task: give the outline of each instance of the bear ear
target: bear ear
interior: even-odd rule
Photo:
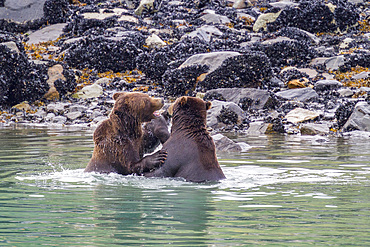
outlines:
[[[206,104],[206,110],[209,110],[211,108],[212,104],[210,101],[207,101]]]
[[[179,103],[180,106],[184,106],[187,102],[187,98],[188,97],[184,96],[180,98]]]
[[[118,93],[114,93],[113,95],[113,99],[116,100],[117,100],[118,97],[123,95],[126,93],[124,92],[120,92]]]

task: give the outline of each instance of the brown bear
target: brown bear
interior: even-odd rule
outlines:
[[[224,174],[217,161],[214,142],[206,128],[206,118],[207,110],[211,108],[211,103],[195,97],[183,96],[175,101],[175,103],[170,107],[169,111],[173,110],[173,117],[170,137],[163,145],[162,150],[167,151],[167,158],[163,166],[150,172],[143,174],[148,177],[180,177],[184,178],[188,181],[196,182],[211,181],[217,181],[225,178]]]
[[[92,157],[84,172],[93,172],[108,173],[115,172],[123,175],[134,174],[142,174],[160,166],[163,164],[167,156],[166,151],[162,150],[142,158],[146,148],[145,137],[142,128],[142,123],[150,121],[155,118],[154,112],[162,108],[163,104],[163,99],[157,98],[153,98],[143,93],[130,93],[120,92],[113,95],[115,103],[108,119],[104,121],[98,126],[93,135],[94,143],[94,148]],[[159,139],[164,143],[169,137],[159,135]],[[152,129],[156,135],[154,126]]]

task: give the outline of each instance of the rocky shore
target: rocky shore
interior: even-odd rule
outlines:
[[[336,135],[359,130],[370,137],[370,3],[364,0],[263,1],[243,0],[212,1],[202,0],[144,0],[140,1],[106,0],[28,0],[0,0],[0,126],[19,124],[32,125],[51,125],[93,127],[107,117],[113,104],[112,95],[118,91],[138,91],[165,98],[168,105],[177,97],[184,95],[198,96],[210,101],[214,104],[208,114],[208,125],[215,133],[231,131],[249,135],[276,133],[311,135]]]

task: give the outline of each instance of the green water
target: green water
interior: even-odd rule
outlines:
[[[196,184],[172,179],[151,179],[132,176],[84,174],[83,169],[89,160],[93,147],[91,131],[56,129],[43,129],[8,128],[0,130],[0,246],[113,246],[117,245],[130,246],[346,246],[370,246],[370,137],[336,138],[285,136],[239,137],[239,141],[245,141],[254,147],[246,153],[236,154],[217,154],[227,179],[219,183]]]

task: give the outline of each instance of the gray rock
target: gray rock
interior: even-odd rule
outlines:
[[[70,104],[68,103],[52,103],[48,104],[46,108],[47,110],[47,112],[61,112],[65,110],[65,108]]]
[[[282,9],[289,7],[296,7],[300,5],[297,3],[293,3],[292,1],[286,0],[282,0],[284,1],[279,1],[271,3],[269,3],[271,6],[276,7]]]
[[[351,79],[356,80],[361,79],[365,79],[369,77],[370,77],[370,72],[362,72],[353,76],[352,77]]]
[[[242,109],[236,104],[232,102],[226,102],[215,100],[213,100],[211,109],[207,111],[207,126],[211,127],[212,128],[217,128],[223,125],[219,123],[217,118],[220,114],[222,109],[224,108],[232,111],[236,113],[240,122],[243,117],[244,117],[244,113]]]
[[[86,99],[99,97],[103,93],[103,89],[100,85],[96,84],[94,84],[86,86],[76,93],[74,94],[73,95],[74,98]]]
[[[278,37],[276,38],[267,40],[262,42],[261,44],[264,45],[271,45],[285,41],[294,41],[294,40],[287,37]]]
[[[336,56],[329,58],[325,61],[326,68],[329,70],[338,70],[339,67],[345,64],[344,56],[342,55],[339,56]]]
[[[210,73],[214,71],[221,66],[222,63],[227,59],[231,57],[242,55],[241,53],[237,52],[221,51],[223,52],[214,52],[197,54],[190,57],[182,64],[180,65],[179,69],[194,65],[205,65],[209,66],[209,70],[208,73]]]
[[[72,104],[69,108],[69,112],[83,112],[87,110],[88,108],[85,106],[77,104],[73,105]]]
[[[266,134],[266,132],[270,124],[262,121],[254,121],[256,122],[252,122],[249,124],[249,128],[244,132],[246,135],[257,136]]]
[[[216,148],[216,152],[245,152],[249,149],[252,147],[243,142],[241,142],[237,143],[232,140],[221,134],[214,134],[216,135],[212,135]]]
[[[252,6],[251,2],[248,0],[235,0],[234,4],[232,6],[233,8],[238,9],[242,9]]]
[[[159,48],[163,47],[167,45],[159,36],[153,33],[152,35],[147,38],[145,42],[146,42],[146,45],[150,48]]]
[[[72,121],[77,119],[78,118],[82,116],[82,113],[78,111],[74,111],[76,112],[70,112],[66,114],[66,116],[69,120],[73,120]]]
[[[43,7],[46,0],[9,0],[5,1],[4,7],[0,8],[0,19],[6,19],[11,20],[17,22],[24,22],[39,19],[41,19],[44,15]]]
[[[342,88],[344,89],[339,89],[338,92],[342,97],[350,97],[354,95],[354,93],[351,89],[347,88]]]
[[[7,42],[0,43],[1,46],[5,46],[9,48],[12,52],[17,53],[19,54],[20,52],[15,42],[11,41]]]
[[[342,83],[336,80],[320,80],[315,83],[315,89],[318,90],[330,90],[337,89],[343,86]]]
[[[312,88],[306,87],[308,88],[303,88],[291,89],[279,92],[276,93],[276,96],[288,100],[296,100],[301,102],[305,102],[311,100],[316,99],[318,98],[318,94]]]
[[[296,124],[297,123],[303,122],[309,120],[313,120],[320,116],[319,115],[317,112],[315,112],[305,109],[301,108],[296,108],[292,110],[284,117],[286,118],[288,122]]]
[[[265,90],[256,89],[252,88],[221,88],[219,89],[214,89],[207,91],[206,96],[213,93],[217,93],[222,95],[227,101],[232,102],[239,104],[240,100],[244,98],[247,98],[252,100],[250,109],[254,109],[257,110],[262,109],[269,106],[269,105],[273,103],[273,101],[271,97],[269,92]]]
[[[325,135],[329,134],[330,130],[329,127],[330,127],[328,123],[322,123],[318,124],[312,123],[305,123],[300,126],[300,130],[302,135]]]
[[[52,123],[63,124],[67,121],[67,117],[63,116],[57,116],[51,119],[51,121]]]
[[[29,44],[37,44],[43,42],[51,41],[55,40],[60,37],[63,33],[63,31],[64,27],[68,24],[64,23],[61,23],[57,24],[51,25],[41,29],[34,32],[29,35],[29,40],[26,42]]]
[[[370,105],[366,102],[362,102],[362,101],[357,103],[355,107],[353,112],[343,127],[343,130],[355,130],[366,131],[370,131]]]
[[[203,20],[208,24],[224,24],[231,23],[230,19],[226,16],[221,15],[213,13],[208,13],[204,15],[199,18]]]
[[[219,29],[213,26],[208,25],[204,25],[192,32],[183,36],[182,35],[182,39],[187,37],[191,37],[192,38],[197,37],[202,40],[209,42],[211,41],[211,37],[214,36],[219,36],[223,34]]]

